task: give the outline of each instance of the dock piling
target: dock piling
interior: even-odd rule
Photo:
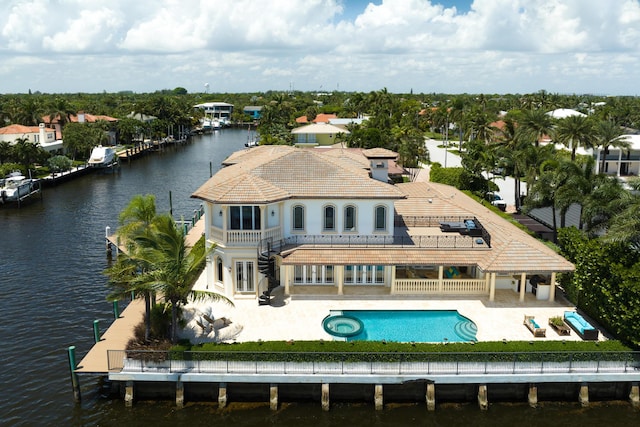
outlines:
[[[478,399],[479,408],[482,410],[487,410],[488,408],[488,400],[487,385],[479,385],[478,391],[478,395],[477,399]]]
[[[68,346],[68,356],[71,378],[72,386],[74,397],[75,403],[81,403],[81,396],[78,376],[75,371],[77,367],[76,361],[75,350],[75,346]]]
[[[582,407],[587,407],[589,404],[589,394],[588,385],[583,383],[580,387],[579,396],[579,403],[580,403]]]
[[[270,387],[270,409],[273,411],[277,411],[278,407],[278,385],[276,384],[271,384]]]
[[[100,341],[99,324],[99,319],[98,321],[97,319],[93,321],[93,322],[94,342],[97,343]]]
[[[384,406],[383,397],[383,385],[381,384],[376,384],[375,387],[374,396],[375,410],[383,410]]]
[[[176,383],[176,406],[181,409],[184,407],[184,385],[182,381],[178,380]]]
[[[435,384],[433,383],[429,383],[427,384],[426,393],[426,398],[427,410],[430,411],[435,411]]]
[[[125,396],[124,398],[126,407],[132,407],[133,405],[134,393],[134,385],[133,381],[127,381],[125,387]]]
[[[329,384],[327,383],[322,383],[321,388],[321,406],[323,411],[329,411],[330,407],[330,399]]]
[[[118,319],[120,317],[119,312],[119,305],[118,300],[114,300],[113,303],[113,309],[114,319]]]
[[[220,383],[218,391],[218,404],[221,409],[226,407],[227,403],[227,387],[226,383]]]
[[[528,398],[528,402],[531,408],[536,408],[538,403],[537,386],[534,384],[530,384],[529,387]]]
[[[629,397],[630,402],[633,407],[636,408],[640,408],[640,388],[638,384],[639,383],[632,383],[630,392]]]

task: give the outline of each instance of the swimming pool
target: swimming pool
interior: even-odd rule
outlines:
[[[327,332],[341,339],[349,341],[361,340],[376,341],[415,342],[476,342],[477,327],[473,321],[459,314],[457,310],[344,310],[342,311],[331,311],[329,316],[322,321]],[[335,333],[335,329],[325,325],[340,325],[340,318],[351,318],[359,320],[363,326],[358,333],[347,336]]]

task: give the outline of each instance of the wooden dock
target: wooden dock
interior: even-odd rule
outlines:
[[[134,335],[134,328],[144,320],[144,299],[136,299],[129,304],[117,319],[112,323],[104,334],[100,337],[100,341],[96,343],[79,363],[75,372],[85,374],[108,374],[108,355],[107,350],[125,350],[128,342]],[[204,232],[204,218],[202,216],[188,232],[186,238],[186,246],[191,248]],[[117,246],[116,235],[107,236],[108,241]],[[125,249],[121,244],[119,250]]]

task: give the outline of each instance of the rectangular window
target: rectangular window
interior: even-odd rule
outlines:
[[[325,267],[325,282],[328,283],[334,283],[334,267],[331,265],[329,265]]]
[[[230,229],[235,230],[260,230],[260,208],[257,206],[231,206],[229,209],[229,216],[230,214],[229,225]]]
[[[376,265],[376,272],[375,283],[384,283],[384,266],[382,266],[378,265],[377,267]]]
[[[303,266],[299,265],[295,265],[294,268],[294,283],[303,283]]]
[[[354,266],[350,265],[346,265],[344,269],[344,283],[354,283]]]
[[[380,207],[376,207],[375,214],[375,229],[378,230],[386,230],[386,208],[382,206],[378,206]]]
[[[235,265],[236,269],[236,291],[241,292],[254,292],[254,263],[251,261],[236,261]]]
[[[345,226],[344,224],[345,231],[355,231],[355,209],[353,206],[349,206],[345,208]]]

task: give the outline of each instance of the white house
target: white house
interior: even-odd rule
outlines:
[[[524,302],[526,292],[535,293],[538,299],[554,301],[556,273],[573,271],[574,266],[545,245],[453,187],[440,184],[421,182],[390,184],[385,171],[391,151],[380,149],[363,150],[364,161],[356,161],[351,151],[296,148],[288,146],[260,146],[234,153],[223,163],[224,167],[191,195],[205,202],[205,233],[208,244],[215,245],[207,265],[207,288],[235,298],[263,298],[262,293],[280,285],[286,295],[331,295],[337,298],[350,295],[414,295],[487,296],[493,301],[497,289],[512,290]]]
[[[45,127],[45,123],[42,123],[38,126],[27,126],[16,124],[11,125],[0,128],[0,141],[6,141],[13,145],[15,144],[17,139],[26,138],[29,142],[38,144],[44,149],[49,152],[54,152],[63,149],[63,145],[61,140],[56,140],[56,134],[55,129]]]
[[[594,155],[596,159],[596,173],[603,173],[620,177],[633,176],[638,176],[640,172],[640,135],[623,135],[622,139],[629,143],[629,147],[625,148],[609,147],[608,151],[604,160],[604,168],[602,171],[602,162],[605,155],[603,148],[596,149]]]

